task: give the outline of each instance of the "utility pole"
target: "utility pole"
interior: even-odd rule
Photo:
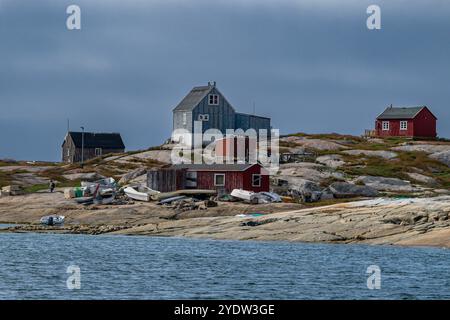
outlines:
[[[81,166],[83,169],[84,161],[84,128],[83,126],[79,127],[82,129],[82,144],[81,159]]]

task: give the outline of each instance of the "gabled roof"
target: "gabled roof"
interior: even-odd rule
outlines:
[[[260,167],[260,164],[256,163],[252,164],[183,164],[173,165],[168,168],[175,169],[184,169],[196,171],[245,171],[255,165],[259,165]]]
[[[208,86],[204,86],[194,87],[183,99],[174,109],[173,111],[192,111],[201,101],[214,87],[215,86],[209,85]]]
[[[425,106],[416,106],[414,107],[390,107],[386,108],[384,112],[380,114],[377,118],[378,120],[389,119],[414,119],[423,109],[427,109],[430,110]]]
[[[92,148],[115,149],[125,149],[123,141],[119,133],[96,133],[84,132],[84,148]],[[70,136],[74,142],[75,146],[81,148],[82,146],[82,132],[68,132],[68,136]]]

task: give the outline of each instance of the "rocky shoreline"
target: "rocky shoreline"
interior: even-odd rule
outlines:
[[[302,205],[285,203],[261,205],[247,205],[240,203],[228,203],[202,211],[186,211],[174,219],[172,210],[150,203],[139,203],[130,205],[93,207],[88,208],[74,204],[62,198],[61,194],[48,194],[44,193],[0,199],[0,221],[19,225],[1,229],[0,232],[33,232],[87,234],[93,235],[106,234],[166,236],[239,240],[263,240],[305,242],[319,242],[349,244],[354,243],[414,246],[427,246],[450,247],[450,196],[442,196],[430,198],[379,198],[368,200],[354,201],[319,207],[306,207]],[[38,225],[39,216],[56,213],[66,215],[66,224],[60,228]],[[252,212],[263,213],[259,216],[251,216]]]

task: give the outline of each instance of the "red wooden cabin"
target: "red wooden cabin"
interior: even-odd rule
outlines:
[[[151,188],[162,192],[166,192],[184,189],[198,189],[217,190],[220,194],[229,193],[234,189],[241,189],[254,192],[269,191],[270,182],[268,172],[259,164],[181,164],[155,170],[149,171],[148,176],[147,185]]]
[[[383,137],[421,137],[434,138],[437,136],[436,125],[437,118],[433,114],[426,106],[414,107],[394,107],[390,106],[381,114],[376,118],[375,127],[376,136]]]

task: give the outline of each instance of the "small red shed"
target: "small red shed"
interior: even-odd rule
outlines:
[[[433,138],[437,136],[436,127],[437,118],[433,114],[426,106],[410,107],[393,107],[392,105],[376,118],[375,127],[376,136],[383,137],[429,137]]]
[[[166,192],[184,189],[196,189],[217,190],[219,194],[230,193],[234,189],[241,189],[254,192],[269,191],[270,182],[268,172],[258,163],[254,164],[186,164],[174,165],[156,170],[149,171],[147,178],[147,185],[151,188],[162,192]]]

